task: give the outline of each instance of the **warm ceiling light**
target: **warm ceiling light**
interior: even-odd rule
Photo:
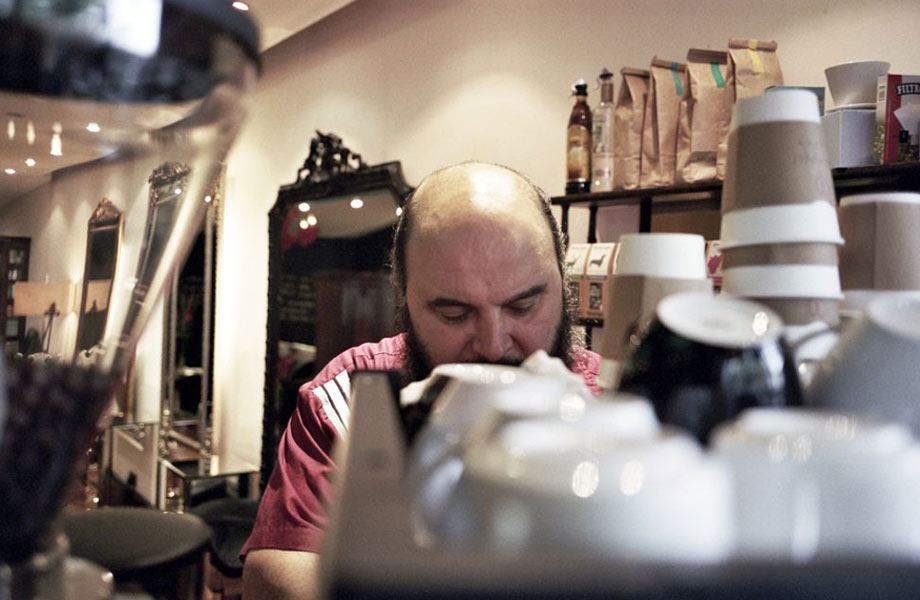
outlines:
[[[13,169],[11,168],[7,168],[3,171],[7,174],[9,175],[13,175],[17,172]]]
[[[238,10],[243,11],[248,11],[250,6],[246,3],[241,1],[235,1],[232,3],[232,7]]]
[[[14,139],[15,135],[15,124],[14,120],[10,117],[7,124],[7,135],[10,140]]]
[[[298,206],[298,209],[302,212],[308,212],[310,211],[310,207],[309,203],[305,202],[301,202]]]
[[[350,206],[354,209],[358,209],[362,207],[363,207],[364,203],[362,199],[358,198],[353,198],[350,203]]]
[[[317,223],[317,219],[315,215],[309,215],[306,220],[310,226],[315,226]]]
[[[26,136],[27,142],[30,146],[34,144],[36,136],[34,124],[31,120],[27,120],[27,127]]]
[[[397,217],[401,216],[403,211],[401,207],[397,207],[396,210],[396,215]]]
[[[62,156],[62,142],[61,137],[62,127],[59,122],[54,122],[52,128],[53,133],[51,143],[50,154],[54,156]]]
[[[310,225],[306,219],[302,219],[301,221],[300,219],[299,225],[301,229],[308,229]]]
[[[91,122],[86,125],[86,130],[93,133],[97,133],[101,131],[101,128],[98,123],[93,122]]]
[[[29,167],[31,167],[35,166],[36,162],[33,158],[28,158],[25,160],[25,164]]]
[[[213,199],[211,195],[206,195],[204,199],[204,202],[207,203],[211,203]]]
[[[50,152],[51,155],[60,157],[62,154],[62,143],[60,135],[61,134],[55,133],[52,136]]]

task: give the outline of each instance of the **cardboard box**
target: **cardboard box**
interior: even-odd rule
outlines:
[[[577,243],[575,244],[570,244],[566,253],[565,266],[569,289],[573,304],[576,308],[576,312],[580,317],[581,303],[581,281],[584,275],[588,254],[591,244],[585,243]]]
[[[720,290],[722,285],[723,273],[723,256],[720,244],[720,240],[707,240],[705,247],[706,254],[707,276],[712,282],[713,286],[716,290]]]
[[[876,127],[874,149],[874,154],[877,164],[890,164],[904,162],[917,161],[920,144],[920,75],[905,75],[890,74],[878,77],[876,112]]]
[[[844,109],[824,114],[821,122],[826,144],[829,164],[830,168],[866,166],[875,164],[873,149],[876,116],[873,110]]]
[[[604,317],[604,299],[606,283],[613,271],[617,244],[612,242],[592,244],[589,250],[581,290],[580,317],[590,319],[600,319]]]

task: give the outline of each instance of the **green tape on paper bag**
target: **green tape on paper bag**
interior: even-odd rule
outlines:
[[[719,64],[716,62],[710,62],[710,65],[713,78],[716,84],[718,89],[724,88],[725,84],[724,78],[719,68]]]
[[[676,93],[678,97],[682,97],[683,95],[682,81],[679,74],[679,63],[675,62],[672,62],[670,68],[673,80],[674,80]]]

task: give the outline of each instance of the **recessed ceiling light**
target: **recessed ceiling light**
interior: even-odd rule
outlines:
[[[315,215],[310,215],[307,217],[307,221],[309,225],[314,226],[317,224],[317,219]]]
[[[5,173],[9,175],[13,175],[16,173],[15,169],[10,168],[6,168],[4,171]]]
[[[54,122],[52,128],[53,132],[51,142],[50,154],[54,156],[62,156],[62,139],[61,141],[62,125],[58,122]]]
[[[402,207],[397,207],[396,210],[396,215],[397,217],[402,215],[403,210]]]
[[[97,133],[102,130],[101,129],[98,123],[93,122],[89,122],[86,127],[86,130],[93,133]]]
[[[300,219],[299,225],[301,229],[308,229],[310,225],[306,219],[302,219],[301,221]]]
[[[301,202],[298,206],[298,209],[302,212],[308,212],[310,211],[310,207],[309,203],[305,202]]]
[[[204,202],[207,203],[211,203],[213,199],[211,195],[206,195],[204,199]]]
[[[232,7],[238,10],[243,11],[248,11],[249,9],[249,5],[245,2],[239,1],[235,1],[232,3]]]
[[[31,167],[35,166],[36,162],[33,158],[28,158],[25,160],[25,164],[29,167]]]
[[[350,203],[350,206],[355,209],[359,209],[359,208],[363,207],[364,203],[362,199],[358,198],[353,198]]]

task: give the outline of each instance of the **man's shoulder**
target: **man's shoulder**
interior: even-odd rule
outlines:
[[[571,353],[572,361],[570,370],[574,373],[582,376],[590,389],[596,394],[601,393],[596,381],[600,371],[602,358],[598,353],[579,345],[575,345],[572,349]]]
[[[350,374],[356,370],[398,370],[404,368],[406,361],[406,351],[405,334],[399,334],[376,342],[369,342],[348,349],[329,361],[317,375],[308,385],[314,387],[320,386],[339,377],[344,373]]]
[[[575,345],[572,350],[573,363],[572,368],[573,372],[595,374],[599,372],[602,359],[599,354],[589,349],[579,345]]]

